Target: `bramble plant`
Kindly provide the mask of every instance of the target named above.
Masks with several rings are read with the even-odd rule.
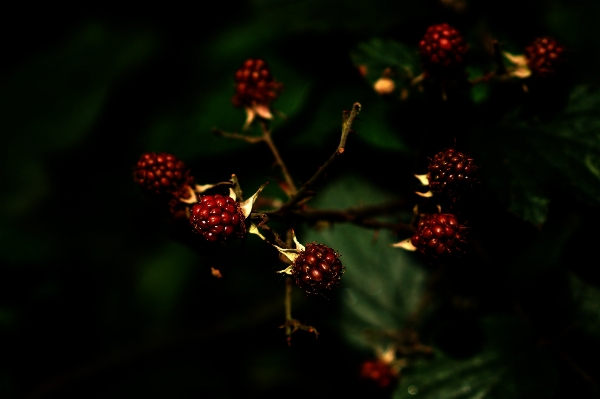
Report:
[[[382,330],[369,332],[375,337],[371,343],[377,357],[363,362],[360,375],[379,389],[392,392],[399,379],[410,394],[431,390],[427,397],[442,397],[427,378],[446,378],[420,372],[447,360],[434,348],[421,344],[420,331],[427,322],[427,312],[450,291],[450,295],[463,304],[458,306],[471,319],[479,308],[484,321],[488,316],[479,301],[487,301],[483,293],[473,293],[464,298],[448,282],[476,269],[496,267],[481,238],[485,233],[482,223],[503,223],[478,209],[489,200],[486,184],[485,159],[480,162],[458,149],[465,146],[464,139],[456,139],[452,147],[439,148],[428,159],[427,174],[413,174],[427,191],[417,189],[411,200],[403,198],[395,204],[361,206],[343,210],[323,212],[311,205],[320,194],[314,187],[338,157],[346,153],[346,141],[356,134],[352,128],[362,107],[358,102],[342,113],[341,139],[333,154],[319,166],[311,177],[301,184],[291,174],[273,139],[272,121],[275,115],[287,118],[272,105],[281,93],[285,94],[285,83],[277,81],[265,60],[250,57],[235,74],[235,93],[232,99],[233,106],[244,108],[247,117],[240,134],[213,128],[215,134],[225,139],[238,140],[251,144],[265,143],[281,173],[276,184],[287,197],[284,201],[261,194],[267,181],[248,200],[243,200],[241,185],[235,172],[231,178],[215,184],[190,185],[189,173],[173,155],[144,154],[134,172],[135,181],[149,194],[160,193],[165,205],[170,203],[173,217],[189,219],[189,234],[197,233],[208,245],[201,249],[209,256],[230,245],[232,241],[253,239],[253,235],[271,245],[279,252],[281,261],[289,265],[278,271],[286,276],[285,319],[283,325],[289,346],[294,332],[302,330],[318,335],[317,329],[292,317],[292,281],[306,293],[325,297],[344,283],[343,274],[353,272],[353,261],[344,256],[344,267],[340,254],[323,242],[300,243],[294,233],[309,221],[324,223],[351,222],[364,228],[410,233],[409,237],[389,246],[384,251],[416,251],[422,255],[422,268],[428,270],[428,284],[418,305],[402,327],[394,332]],[[565,73],[564,47],[551,38],[539,38],[525,48],[525,55],[515,55],[502,50],[498,40],[489,39],[489,62],[495,69],[478,76],[468,76],[468,44],[460,33],[447,23],[430,25],[418,46],[422,69],[420,75],[407,51],[394,63],[379,66],[380,78],[373,83],[374,92],[390,97],[398,86],[403,88],[399,100],[406,102],[423,91],[432,96],[423,103],[434,101],[449,102],[478,85],[509,84],[522,79],[522,90],[526,93],[533,78],[548,89],[559,84],[556,78]],[[374,43],[357,65],[363,75],[374,68],[370,63],[377,53],[387,60],[393,59]],[[481,397],[495,382],[472,383],[464,397]],[[461,363],[468,369],[482,362],[496,363],[498,353],[488,359],[485,352]],[[224,268],[213,262],[212,275],[222,279]],[[395,223],[379,220],[391,210],[396,211]],[[542,361],[541,353],[532,353],[533,363]],[[394,70],[404,70],[394,83]],[[281,230],[271,227],[273,221],[280,223]],[[376,174],[376,165],[366,171]],[[507,245],[507,252],[519,245]],[[179,208],[173,206],[173,201],[180,201]],[[410,221],[403,216],[412,213]]]
[[[199,19],[195,13],[129,18],[94,13],[76,20],[7,20],[3,27],[5,61],[0,68],[3,166],[0,215],[0,398],[219,397],[482,399],[509,398],[526,399],[595,398],[600,396],[597,356],[600,351],[600,270],[595,264],[600,218],[600,78],[597,73],[600,3],[534,0],[491,2],[467,0],[340,2],[262,0],[211,3],[212,18]]]

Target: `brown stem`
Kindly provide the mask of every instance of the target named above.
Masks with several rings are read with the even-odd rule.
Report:
[[[265,120],[260,119],[260,123],[262,131],[262,136],[252,136],[236,133],[229,133],[222,130],[214,128],[213,133],[221,137],[245,141],[252,144],[263,142],[267,144],[275,159],[277,164],[280,166],[284,179],[288,187],[287,194],[291,197],[298,191],[289,172],[272,139],[270,131]]]
[[[304,199],[307,191],[318,179],[325,171],[337,158],[340,155],[345,151],[345,146],[347,138],[351,130],[352,123],[362,108],[359,102],[354,103],[350,112],[344,111],[343,116],[342,131],[340,143],[334,153],[330,157],[315,173],[308,181],[304,183],[300,189],[295,194],[287,203],[283,205],[279,212],[284,213],[303,199]]]
[[[348,222],[365,227],[377,229],[382,228],[410,233],[414,233],[414,228],[408,224],[400,223],[394,223],[370,219],[367,217],[378,215],[388,214],[395,210],[404,209],[409,204],[403,200],[399,200],[382,204],[370,206],[348,208],[344,210],[330,210],[304,209],[300,211],[292,212],[295,216],[301,218],[306,221],[317,221],[322,220],[334,222]]]
[[[298,330],[306,331],[310,333],[314,333],[318,339],[318,332],[314,327],[303,324],[297,320],[292,318],[292,293],[293,283],[291,277],[287,277],[286,280],[285,312],[285,324],[279,328],[285,328],[285,332],[287,339],[288,346],[291,346],[291,338],[292,334]]]
[[[261,119],[260,122],[263,134],[262,139],[266,142],[270,149],[277,163],[280,167],[285,180],[289,188],[289,193],[291,197],[298,191],[284,162],[280,155],[278,150],[271,138],[271,132],[268,127],[266,122]]]
[[[252,144],[264,141],[263,137],[258,136],[250,136],[237,133],[229,133],[224,131],[220,129],[213,128],[213,133],[221,137],[245,141]]]
[[[285,308],[285,332],[287,339],[288,346],[292,345],[291,344],[292,326],[292,315],[291,311],[292,307],[291,305],[292,295],[292,289],[293,287],[291,278],[287,276],[286,281]]]

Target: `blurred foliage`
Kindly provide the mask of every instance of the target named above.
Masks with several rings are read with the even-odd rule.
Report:
[[[236,397],[241,389],[248,396],[308,397],[353,395],[390,397],[358,379],[360,364],[394,341],[392,332],[409,328],[419,332],[422,343],[433,349],[433,356],[409,361],[393,397],[456,398],[528,398],[597,397],[600,377],[594,366],[600,345],[600,274],[594,264],[600,218],[600,116],[597,67],[599,30],[595,27],[600,4],[561,0],[528,2],[459,0],[344,2],[260,0],[215,3],[208,19],[194,14],[117,17],[95,10],[64,20],[19,13],[1,27],[6,60],[0,67],[0,359],[0,398],[129,397]],[[481,167],[483,181],[466,212],[474,254],[454,270],[430,270],[415,255],[389,246],[407,237],[387,231],[377,232],[349,224],[303,225],[297,230],[301,241],[320,240],[340,252],[346,269],[341,287],[325,300],[294,291],[293,317],[318,328],[319,338],[297,331],[288,349],[280,325],[284,322],[282,266],[275,251],[254,236],[228,249],[217,259],[207,256],[193,237],[182,235],[162,207],[143,197],[132,182],[132,167],[144,151],[170,152],[187,162],[199,183],[223,181],[236,172],[246,193],[269,181],[263,196],[281,196],[276,184],[279,174],[266,147],[218,138],[210,132],[215,127],[238,132],[245,119],[243,110],[232,107],[233,73],[247,57],[263,57],[285,89],[273,106],[287,117],[275,119],[273,137],[297,182],[306,181],[330,155],[339,143],[341,112],[357,101],[364,106],[344,153],[319,182],[311,207],[341,209],[399,199],[416,204],[414,173],[424,173],[428,158],[449,145],[469,152]],[[421,73],[416,44],[430,24],[446,21],[463,32],[470,46],[469,79],[491,71],[489,40],[497,38],[505,50],[517,53],[537,36],[552,35],[569,49],[570,77],[549,88],[532,83],[526,95],[519,80],[483,83],[442,100],[436,91],[420,90],[409,81]],[[397,92],[382,98],[372,88],[387,67],[396,74]],[[224,261],[230,268],[223,279],[212,278],[209,266]],[[381,220],[410,222],[412,207]]]

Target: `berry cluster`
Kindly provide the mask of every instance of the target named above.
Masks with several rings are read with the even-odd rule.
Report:
[[[462,68],[464,60],[468,47],[462,36],[457,30],[446,23],[433,25],[428,28],[424,36],[419,43],[419,52],[424,65],[425,70],[432,75],[446,75]]]
[[[441,213],[439,214],[433,214],[423,215],[420,220],[416,231],[412,237],[411,242],[418,251],[430,259],[445,259],[452,255],[457,255],[463,252],[464,236],[465,227],[460,225],[455,215]]]
[[[282,84],[274,80],[268,67],[265,61],[261,59],[247,59],[239,70],[235,73],[235,94],[232,99],[232,103],[238,107],[242,106],[251,107],[257,104],[264,105],[270,104],[277,96],[282,88]]]
[[[241,238],[246,235],[245,219],[240,207],[239,203],[230,197],[218,194],[214,195],[205,195],[200,198],[199,202],[192,206],[191,213],[190,222],[195,231],[203,236],[206,241],[216,243],[237,238]]]
[[[525,49],[525,55],[528,67],[529,67],[534,77],[547,77],[555,75],[565,61],[564,56],[565,48],[558,43],[557,41],[550,37],[541,37],[536,39],[529,45]]]
[[[322,244],[314,243],[309,243],[296,259],[292,266],[292,275],[297,285],[304,289],[309,294],[323,294],[325,290],[329,290],[338,285],[345,268],[342,265],[337,252],[330,248]]]
[[[147,195],[157,197],[168,197],[172,195],[177,195],[182,189],[193,181],[193,178],[183,162],[179,160],[173,155],[165,153],[146,153],[141,156],[134,169],[134,179]]]
[[[473,159],[453,148],[449,148],[436,154],[430,161],[428,167],[428,178],[431,191],[435,195],[442,195],[454,202],[459,199],[462,191],[472,187],[475,180],[475,173],[477,169],[473,162]]]

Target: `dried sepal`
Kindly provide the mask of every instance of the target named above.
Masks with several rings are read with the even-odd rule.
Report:
[[[415,193],[420,196],[425,198],[429,198],[433,196],[433,193],[430,191],[426,191],[428,192],[423,193],[416,191]]]
[[[295,261],[301,251],[304,251],[305,247],[298,241],[294,233],[293,236],[293,240],[297,248],[291,249],[283,248],[271,243],[270,244],[274,247],[292,263]],[[247,233],[253,234],[259,236],[263,240],[267,241],[266,237],[261,234],[257,226],[253,223],[251,223]],[[292,265],[283,270],[277,272],[277,273],[292,274]]]
[[[245,218],[248,218],[252,210],[253,205],[257,198],[260,193],[268,183],[268,182],[262,185],[251,197],[244,201],[240,203],[240,207]],[[234,191],[230,188],[230,196],[235,199],[235,195]]]
[[[413,175],[419,180],[421,184],[425,186],[429,185],[429,183],[428,174],[419,175],[415,174]]]
[[[408,251],[413,252],[417,250],[417,248],[412,244],[411,239],[412,238],[408,238],[406,239],[401,241],[390,246],[397,248],[401,248]]]
[[[206,184],[204,185],[195,185],[194,188],[187,186],[185,188],[187,195],[181,196],[179,198],[180,201],[189,204],[194,204],[198,202],[198,195],[203,193],[208,190],[216,186],[216,184]]]
[[[528,65],[527,59],[526,59],[525,55],[514,55],[505,51],[504,50],[503,54],[507,60],[513,64],[513,68],[510,68],[509,71],[510,76],[511,76],[523,79],[531,76],[532,72]]]
[[[251,106],[245,106],[246,116],[246,120],[243,126],[243,131],[248,130],[251,125],[254,121],[257,116],[263,119],[270,120],[274,119],[269,106],[264,104],[254,104]]]

